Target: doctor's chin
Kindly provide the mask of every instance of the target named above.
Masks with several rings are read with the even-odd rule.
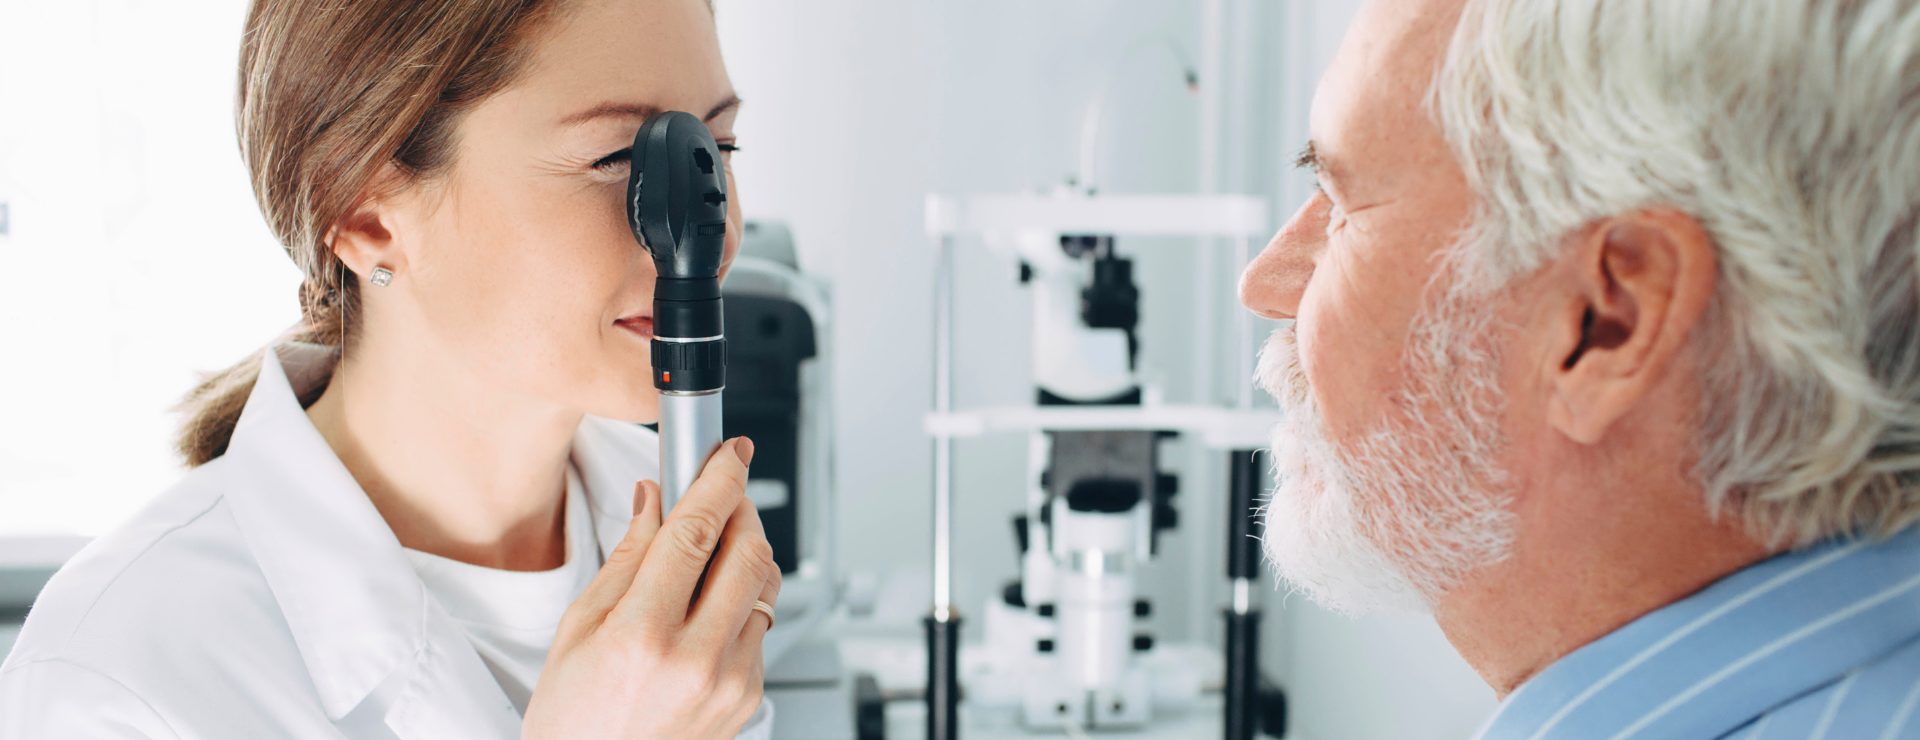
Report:
[[[317,738],[341,740],[929,740],[1055,738],[1366,740],[1920,740],[1920,4],[1909,0],[1133,0],[1127,3],[792,3],[779,0],[216,0],[184,4],[15,0],[1,5],[0,244],[0,740]]]

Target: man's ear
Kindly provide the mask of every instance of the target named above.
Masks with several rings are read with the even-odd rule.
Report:
[[[1563,276],[1568,287],[1566,300],[1554,320],[1554,368],[1547,369],[1553,394],[1547,422],[1571,440],[1593,445],[1660,384],[1706,312],[1717,283],[1717,258],[1712,238],[1694,217],[1668,208],[1633,212],[1599,222],[1579,232]]]
[[[404,273],[406,258],[396,239],[396,196],[400,191],[405,177],[392,165],[386,165],[361,193],[352,207],[330,226],[327,237],[328,246],[348,269],[364,279],[377,267],[385,267],[396,273]]]

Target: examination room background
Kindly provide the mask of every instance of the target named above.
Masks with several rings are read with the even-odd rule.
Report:
[[[1287,161],[1303,141],[1313,86],[1359,0],[718,0],[719,29],[730,72],[745,101],[736,171],[747,216],[790,224],[804,270],[828,281],[834,297],[834,397],[839,565],[856,589],[873,595],[874,620],[916,635],[927,603],[931,447],[920,421],[929,401],[932,249],[921,219],[927,193],[1014,192],[1055,185],[1073,170],[1081,110],[1099,87],[1114,79],[1099,156],[1107,192],[1246,192],[1270,199],[1275,223],[1290,213],[1309,187]],[[242,0],[0,0],[0,348],[0,569],[53,556],[74,539],[112,526],[180,474],[167,445],[176,420],[167,411],[201,371],[223,367],[294,322],[297,273],[261,224],[234,144],[231,111]],[[1454,654],[1428,617],[1342,618],[1278,593],[1270,595],[1263,663],[1290,693],[1294,738],[1465,738],[1494,705],[1490,692]],[[1231,294],[1231,271],[1196,276],[1191,248],[1130,248],[1142,276],[1143,362],[1176,402],[1250,376],[1228,356],[1197,358],[1199,348],[1230,345],[1231,316],[1215,311],[1216,336],[1195,338],[1189,328],[1204,304]],[[1030,396],[1029,307],[1009,261],[974,249],[958,260],[958,403],[1012,402]],[[1220,538],[1225,482],[1214,457],[1180,456],[1182,521],[1147,580],[1168,637],[1216,641],[1225,593]],[[958,445],[956,600],[963,612],[987,600],[1016,569],[1009,518],[1021,504],[1027,442],[1012,435]],[[1167,41],[1187,55],[1218,103],[1188,91]],[[0,654],[11,644],[17,615],[0,610]]]

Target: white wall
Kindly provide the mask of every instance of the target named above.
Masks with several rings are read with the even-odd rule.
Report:
[[[99,533],[180,475],[169,446],[174,420],[168,411],[202,371],[227,366],[295,321],[297,272],[267,232],[252,199],[235,144],[231,117],[234,73],[245,3],[238,1],[167,3],[122,0],[0,1],[0,200],[9,203],[12,234],[0,237],[0,536],[27,533]]]

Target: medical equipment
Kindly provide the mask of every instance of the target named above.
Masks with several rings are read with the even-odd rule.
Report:
[[[746,492],[757,508],[784,578],[778,603],[779,626],[765,637],[765,692],[777,710],[773,738],[866,738],[856,727],[862,678],[850,671],[840,643],[828,628],[843,594],[835,559],[832,401],[833,317],[831,295],[825,282],[801,270],[793,233],[781,222],[748,220],[743,225],[740,250],[723,285],[729,371],[724,423],[727,436],[747,435],[756,441],[755,465]],[[866,717],[870,725],[884,718]]]
[[[628,224],[637,241],[650,252],[657,270],[654,298],[654,336],[651,351],[655,387],[660,391],[660,462],[663,511],[669,509],[684,495],[722,439],[722,392],[726,383],[726,350],[719,276],[727,229],[727,182],[717,145],[703,122],[689,113],[670,111],[651,115],[637,131],[632,147],[627,199]]]
[[[1007,661],[1005,680],[1020,684],[1024,723],[1033,728],[1140,727],[1151,718],[1153,680],[1142,658],[1155,644],[1142,621],[1151,611],[1150,601],[1135,598],[1137,571],[1156,554],[1159,532],[1172,527],[1177,517],[1171,503],[1179,479],[1160,468],[1160,441],[1176,432],[1131,428],[1126,430],[1041,430],[1031,434],[1029,505],[1015,520],[1022,573],[986,611],[987,640],[992,651],[1040,659]],[[1139,290],[1132,278],[1132,261],[1118,255],[1111,235],[1033,235],[1017,240],[1022,282],[1032,291],[1035,317],[1033,344],[1038,404],[1043,407],[1138,406],[1144,393],[1138,370]]]
[[[760,514],[784,577],[777,609],[781,622],[765,639],[765,692],[777,709],[773,738],[885,738],[885,695],[874,678],[849,661],[833,622],[848,589],[839,579],[833,523],[838,496],[833,473],[832,375],[834,320],[832,296],[826,283],[802,270],[792,231],[781,222],[748,220],[743,226],[740,252],[722,289],[733,340],[728,343],[729,386],[724,425],[729,436],[745,434],[756,440],[755,467],[747,490]]]
[[[1252,237],[1266,235],[1266,204],[1243,196],[1144,195],[1120,196],[1058,192],[1041,195],[932,196],[927,203],[927,227],[941,249],[935,268],[935,407],[926,424],[935,441],[934,610],[926,621],[928,738],[956,739],[962,693],[968,706],[1012,706],[1029,729],[1075,732],[1142,729],[1160,712],[1187,714],[1215,689],[1224,693],[1223,733],[1237,740],[1284,724],[1284,695],[1260,684],[1254,631],[1260,618],[1251,584],[1258,561],[1248,544],[1253,502],[1264,476],[1250,450],[1263,446],[1276,414],[1240,404],[1170,404],[1137,373],[1139,297],[1130,262],[1114,249],[1120,238],[1191,235],[1201,251],[1212,248],[1208,239],[1237,239],[1243,263]],[[1173,498],[1179,482],[1160,468],[1160,442],[1174,436],[1229,455],[1232,499],[1228,506],[1229,575],[1233,585],[1225,650],[1162,643],[1143,627],[1153,605],[1136,597],[1139,569],[1157,554],[1159,535],[1178,521]],[[960,653],[959,616],[951,601],[953,440],[1002,432],[1029,433],[1031,467],[1025,512],[1014,519],[1022,577],[983,609],[986,639]],[[962,410],[953,408],[952,342],[954,257],[963,236],[1016,258],[1033,296],[1035,404]],[[1251,336],[1244,321],[1235,336]]]
[[[833,496],[831,445],[830,304],[824,283],[800,271],[792,233],[782,222],[750,221],[743,223],[740,251],[723,286],[725,323],[732,328],[733,340],[727,343],[728,386],[722,424],[727,437],[746,436],[756,441],[756,456],[746,491],[760,515],[775,558],[792,586],[799,571],[831,573]]]

